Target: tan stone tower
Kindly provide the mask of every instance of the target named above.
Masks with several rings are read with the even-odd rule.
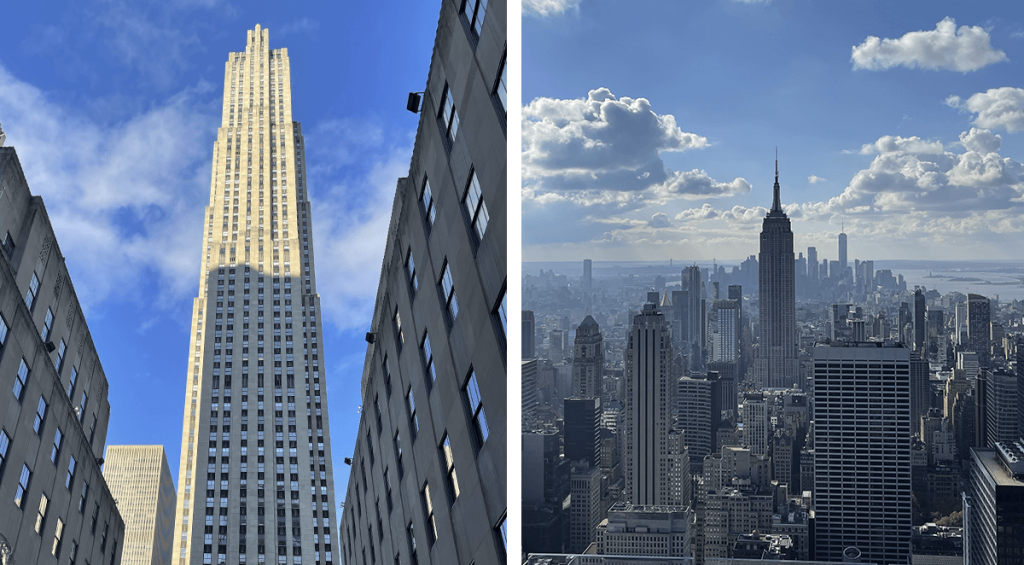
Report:
[[[222,123],[214,146],[210,203],[205,212],[200,287],[194,303],[184,411],[173,561],[179,565],[242,563],[332,564],[331,513],[334,501],[326,395],[318,339],[322,335],[314,272],[310,212],[305,175],[303,139],[299,123],[292,121],[288,49],[269,49],[269,32],[258,25],[249,33],[245,52],[231,53],[226,64]]]
[[[125,534],[121,565],[170,565],[173,545],[175,490],[163,445],[112,445],[107,447],[103,474],[125,523]]]

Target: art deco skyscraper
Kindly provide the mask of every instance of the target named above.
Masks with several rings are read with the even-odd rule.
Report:
[[[777,160],[772,207],[764,219],[760,240],[759,270],[760,324],[760,339],[755,366],[757,384],[763,387],[789,387],[796,383],[798,375],[797,340],[795,316],[795,291],[793,234],[790,221],[781,207]]]
[[[214,146],[210,204],[206,207],[199,293],[194,302],[183,424],[173,560],[180,565],[230,563],[297,563],[330,565],[335,562],[329,541],[334,503],[327,404],[318,339],[322,336],[315,276],[301,126],[292,120],[288,49],[270,49],[268,31],[258,26],[247,34],[246,50],[230,54],[225,69],[222,123]]]
[[[163,445],[113,445],[107,447],[103,473],[125,521],[125,537],[122,556],[122,565],[171,565],[172,553],[176,497],[174,486]]]
[[[589,314],[577,328],[574,343],[574,352],[572,368],[573,380],[573,396],[585,398],[600,397],[603,389],[604,353],[602,335],[598,324]]]

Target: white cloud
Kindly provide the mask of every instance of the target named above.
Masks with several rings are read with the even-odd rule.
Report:
[[[574,11],[578,9],[581,0],[524,0],[522,6],[524,15],[538,17],[550,17],[562,15],[568,11]]]
[[[827,179],[820,177],[816,175],[810,175],[808,178],[809,183],[812,184],[816,184],[818,183],[827,181]]]
[[[854,69],[883,70],[898,66],[936,70],[951,70],[966,72],[977,70],[988,65],[1009,60],[1004,52],[991,47],[989,33],[979,26],[961,26],[958,30],[953,18],[948,17],[937,23],[935,30],[910,32],[897,39],[883,39],[873,36],[867,37],[863,43],[852,48],[852,59]]]
[[[286,37],[295,33],[306,34],[317,32],[320,28],[320,22],[306,17],[303,17],[286,24],[278,28],[271,30],[271,32],[279,37]]]
[[[676,123],[674,116],[655,114],[647,98],[617,98],[606,87],[589,91],[587,98],[575,99],[537,98],[523,108],[523,170],[524,188],[539,203],[550,193],[561,193],[567,199],[586,205],[616,203],[621,207],[673,198],[692,198],[749,193],[750,185],[742,177],[726,182],[717,181],[700,169],[678,172],[667,169],[660,156],[660,152],[677,152],[708,147],[709,143],[705,137],[683,131]]]
[[[954,95],[946,99],[946,105],[968,111],[977,115],[972,123],[983,128],[1001,128],[1011,133],[1024,130],[1024,89],[1013,87],[1003,87],[990,89],[982,93],[976,93],[969,97],[965,103],[960,97]]]
[[[859,152],[864,155],[878,153],[878,154],[895,153],[924,154],[941,154],[944,150],[942,143],[939,141],[925,141],[918,137],[914,136],[907,138],[887,135],[880,138],[875,142],[871,144],[864,144]]]
[[[654,228],[666,228],[671,226],[671,222],[667,214],[661,212],[653,214],[651,218],[648,222],[649,227]]]

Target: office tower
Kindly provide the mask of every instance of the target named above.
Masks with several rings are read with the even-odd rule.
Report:
[[[924,358],[925,342],[925,338],[928,334],[925,325],[925,294],[919,289],[914,289],[913,294],[913,350],[919,352]]]
[[[842,230],[838,236],[838,250],[840,277],[844,276],[848,265],[847,248],[847,236]]]
[[[585,460],[589,462],[590,466],[595,467],[599,465],[600,446],[599,431],[601,416],[601,409],[600,398],[565,398],[564,403],[564,433],[563,437],[564,447],[564,455],[569,461],[574,462]]]
[[[746,393],[742,406],[743,410],[743,436],[745,446],[749,448],[752,454],[758,456],[768,456],[768,449],[770,432],[768,406],[764,394],[760,392]]]
[[[103,473],[125,521],[125,535],[121,565],[169,565],[172,561],[176,493],[163,446],[157,445],[111,446],[107,448]]]
[[[548,359],[556,363],[561,363],[565,358],[567,354],[568,331],[556,329],[549,332],[548,343]]]
[[[573,396],[586,398],[600,397],[603,384],[604,355],[603,340],[599,325],[589,314],[576,329],[572,370],[573,378]]]
[[[711,327],[710,342],[710,362],[729,361],[737,361],[739,346],[739,337],[741,329],[740,305],[738,301],[730,299],[728,300],[715,300],[713,304],[712,313],[709,317],[709,323]]]
[[[813,436],[816,523],[815,559],[823,561],[842,561],[843,549],[854,546],[862,552],[862,560],[883,565],[910,562],[912,517],[911,492],[910,350],[901,344],[873,342],[814,347],[814,378],[815,418]],[[863,469],[885,469],[885,473],[863,473]]]
[[[795,298],[793,236],[790,221],[781,207],[777,160],[772,207],[764,219],[760,240],[759,271],[760,325],[760,339],[756,362],[756,382],[762,387],[789,387],[796,383],[798,375],[797,336],[795,313]]]
[[[602,480],[600,468],[592,465],[586,461],[572,463],[570,483],[570,532],[568,547],[569,553],[580,553],[586,550],[590,543],[596,539],[596,529],[602,517],[601,498],[601,484]]]
[[[684,333],[686,342],[683,354],[689,357],[689,366],[691,370],[699,370],[703,365],[703,351],[705,347],[705,340],[706,328],[704,322],[704,307],[706,292],[701,269],[695,264],[682,270],[682,289],[687,292],[686,297],[687,302],[685,308]]]
[[[618,503],[609,509],[608,516],[597,528],[597,555],[637,556],[690,557],[690,551],[692,512],[689,508],[678,508],[659,506],[639,505],[628,503]],[[613,562],[619,563],[621,559]]]
[[[1024,552],[1024,537],[1020,536],[1024,523],[1024,446],[1020,440],[998,443],[992,449],[972,448],[968,487],[964,497],[963,513],[964,527],[964,562],[973,565],[993,565],[1005,563],[1019,563]]]
[[[955,333],[954,337],[956,345],[967,346],[968,348],[967,335],[967,302],[957,302],[955,305],[954,317],[955,315]]]
[[[524,430],[532,429],[536,419],[537,408],[540,404],[539,379],[539,364],[537,359],[521,360],[521,377],[522,381],[521,394],[521,417]]]
[[[0,182],[3,198],[0,214],[2,246],[0,262],[0,387],[5,395],[0,420],[0,533],[13,547],[12,559],[18,563],[116,562],[120,557],[126,527],[100,469],[110,416],[108,383],[42,198],[31,194],[14,147],[0,147]]]
[[[547,552],[562,553],[569,539],[570,527],[570,501],[565,499],[570,496],[571,463],[559,455],[560,432],[549,429],[522,433],[522,465],[521,469],[523,513],[522,518],[522,552]],[[486,539],[476,541],[486,543]]]
[[[980,367],[989,367],[990,355],[990,344],[989,340],[990,330],[990,303],[988,298],[975,294],[969,294],[967,304],[967,350],[977,353]]]
[[[729,285],[728,290],[728,299],[737,301],[742,311],[742,285]]]
[[[311,241],[310,209],[304,176],[304,145],[300,124],[292,120],[288,49],[269,49],[269,31],[258,26],[247,33],[246,51],[230,53],[226,64],[222,121],[215,143],[210,205],[206,209],[199,294],[194,303],[184,411],[175,530],[183,530],[174,551],[178,563],[262,562],[269,556],[303,557],[316,563],[335,563],[333,550],[313,542],[330,531],[334,501],[326,387],[321,375],[323,358],[316,341],[322,334]],[[248,520],[248,515],[269,517],[262,523]],[[241,445],[254,440],[252,455]]]
[[[715,447],[715,437],[721,416],[721,389],[716,379],[687,377],[680,377],[677,382],[675,428],[682,432],[684,445],[688,447],[691,469],[695,472],[701,472],[704,457],[711,453]]]
[[[535,318],[534,311],[522,310],[522,340],[521,344],[523,360],[532,359],[536,358],[535,347]]]
[[[820,266],[817,259],[817,252],[815,247],[808,247],[807,252],[807,263],[808,269],[807,276],[813,281],[819,280],[819,274]]]
[[[584,259],[583,263],[583,267],[582,286],[584,292],[590,292],[592,289],[592,259]]]
[[[1021,377],[1024,375],[1024,337],[1017,336],[1016,341],[1016,365],[1017,387],[1016,393],[1018,406],[1018,430],[1024,437],[1024,378]]]
[[[851,314],[851,305],[845,303],[841,304],[831,304],[831,331],[829,336],[831,341],[853,341],[853,317]]]
[[[922,357],[917,351],[912,351],[910,362],[910,391],[911,423],[912,429],[916,429],[920,422],[921,417],[927,415],[931,402],[931,388],[929,383],[930,369],[927,359]]]
[[[675,379],[671,375],[672,350],[664,317],[655,304],[647,303],[640,314],[634,316],[633,325],[628,335],[624,359],[625,397],[625,500],[639,505],[664,504],[672,498],[667,473],[661,472],[662,466],[667,464],[667,435],[672,426]]]
[[[505,562],[507,456],[506,277],[507,272],[505,94],[506,1],[502,0],[443,1],[408,176],[398,182],[371,328],[377,337],[368,347],[363,374],[363,407],[382,406],[383,424],[375,408],[362,411],[339,538],[347,564],[361,561],[364,551],[370,561],[430,564],[466,563],[493,564]],[[399,502],[386,506],[389,491]]]
[[[901,302],[898,312],[898,341],[912,348],[912,334],[913,330],[912,325],[912,318],[908,302]]]
[[[1018,408],[1018,387],[1017,376],[1002,370],[989,370],[985,382],[987,396],[985,406],[986,447],[994,447],[996,443],[1005,443],[1014,441],[1022,437],[1018,430],[1019,413]]]
[[[687,311],[688,306],[689,292],[685,290],[676,291],[674,289],[671,294],[671,309],[667,311],[663,310],[667,315],[667,320],[670,324],[672,340],[673,346],[683,354],[689,349],[688,345],[688,339],[686,333],[688,328],[687,323]]]

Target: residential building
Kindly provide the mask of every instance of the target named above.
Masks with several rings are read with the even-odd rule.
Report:
[[[506,4],[504,0],[443,0],[424,93],[408,176],[398,180],[371,326],[373,340],[368,346],[362,376],[362,410],[339,536],[344,563],[493,564],[506,562],[507,462],[507,325],[506,282],[508,241],[506,227]]]
[[[101,471],[106,436],[111,415],[106,377],[42,197],[32,195],[15,148],[0,146],[0,284],[0,402],[0,536],[13,546],[13,563],[120,563],[126,526]]]
[[[112,445],[107,448],[103,473],[125,521],[125,536],[123,544],[122,565],[170,565],[172,561],[176,493],[163,445]]]

